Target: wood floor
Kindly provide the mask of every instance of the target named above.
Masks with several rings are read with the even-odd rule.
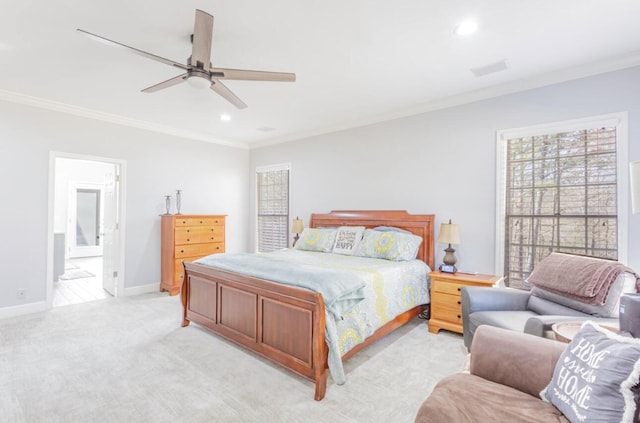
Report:
[[[90,257],[71,259],[65,261],[65,273],[63,277],[72,276],[82,271],[89,272],[94,276],[80,277],[66,280],[61,278],[54,283],[53,307],[56,307],[98,300],[106,298],[110,296],[102,287],[102,257]]]

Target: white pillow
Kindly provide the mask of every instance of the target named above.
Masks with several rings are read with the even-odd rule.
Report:
[[[336,234],[335,241],[332,252],[338,254],[349,255],[353,255],[361,241],[365,230],[365,226],[343,226],[338,228]]]

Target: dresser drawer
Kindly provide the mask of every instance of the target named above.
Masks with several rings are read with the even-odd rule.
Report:
[[[432,279],[432,284],[431,288],[432,292],[438,292],[455,295],[459,296],[461,292],[461,288],[464,286],[468,286],[468,284],[456,282],[445,281],[437,279]]]
[[[194,226],[220,226],[222,229],[224,226],[224,219],[220,218],[208,217],[186,217],[182,218],[175,218],[175,227]]]
[[[174,277],[176,281],[180,281],[180,285],[181,284],[184,277],[184,273],[183,262],[191,262],[201,257],[188,257],[186,258],[176,259],[175,262],[174,270],[175,274]]]
[[[214,242],[224,242],[224,227],[209,226],[205,227],[202,227],[180,227],[175,229],[175,242],[177,245],[186,244],[209,243]]]
[[[177,285],[181,286],[184,279],[184,269],[182,264],[182,260],[178,261],[176,261],[176,263],[174,275],[174,283],[179,284]]]
[[[442,307],[445,307],[461,312],[462,308],[461,307],[461,297],[458,295],[445,294],[440,292],[432,292],[432,303],[435,303]]]
[[[211,254],[222,252],[224,251],[224,242],[214,242],[216,243],[195,244],[189,245],[191,244],[180,245],[176,246],[175,251],[175,257],[181,259],[187,257],[192,257],[196,256],[201,257]]]
[[[462,312],[451,308],[441,306],[436,304],[431,304],[431,318],[452,323],[459,324],[462,329]]]

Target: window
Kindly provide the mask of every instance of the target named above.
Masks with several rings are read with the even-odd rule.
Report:
[[[256,173],[257,222],[256,247],[257,252],[268,252],[287,247],[289,235],[289,164],[269,167],[257,168]]]
[[[621,260],[626,246],[626,237],[620,227],[626,227],[626,193],[626,165],[626,149],[620,139],[626,139],[623,115],[608,119],[596,118],[500,133],[498,138],[500,157],[500,199],[498,225],[498,243],[503,243],[503,250],[496,255],[502,263],[496,263],[497,269],[505,274],[505,283],[511,287],[528,289],[527,278],[537,263],[552,252],[562,252]]]

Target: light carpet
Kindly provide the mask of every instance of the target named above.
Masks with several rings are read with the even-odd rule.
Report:
[[[428,333],[425,322],[417,319],[354,356],[345,363],[347,384],[336,386],[329,377],[326,398],[319,402],[313,400],[314,384],[214,335],[195,324],[182,329],[180,298],[157,293],[134,297],[114,298],[63,307],[25,317],[0,320],[0,421],[5,422],[189,422],[413,422],[417,409],[439,379],[461,370],[466,355],[461,336],[443,331],[438,335]]]

